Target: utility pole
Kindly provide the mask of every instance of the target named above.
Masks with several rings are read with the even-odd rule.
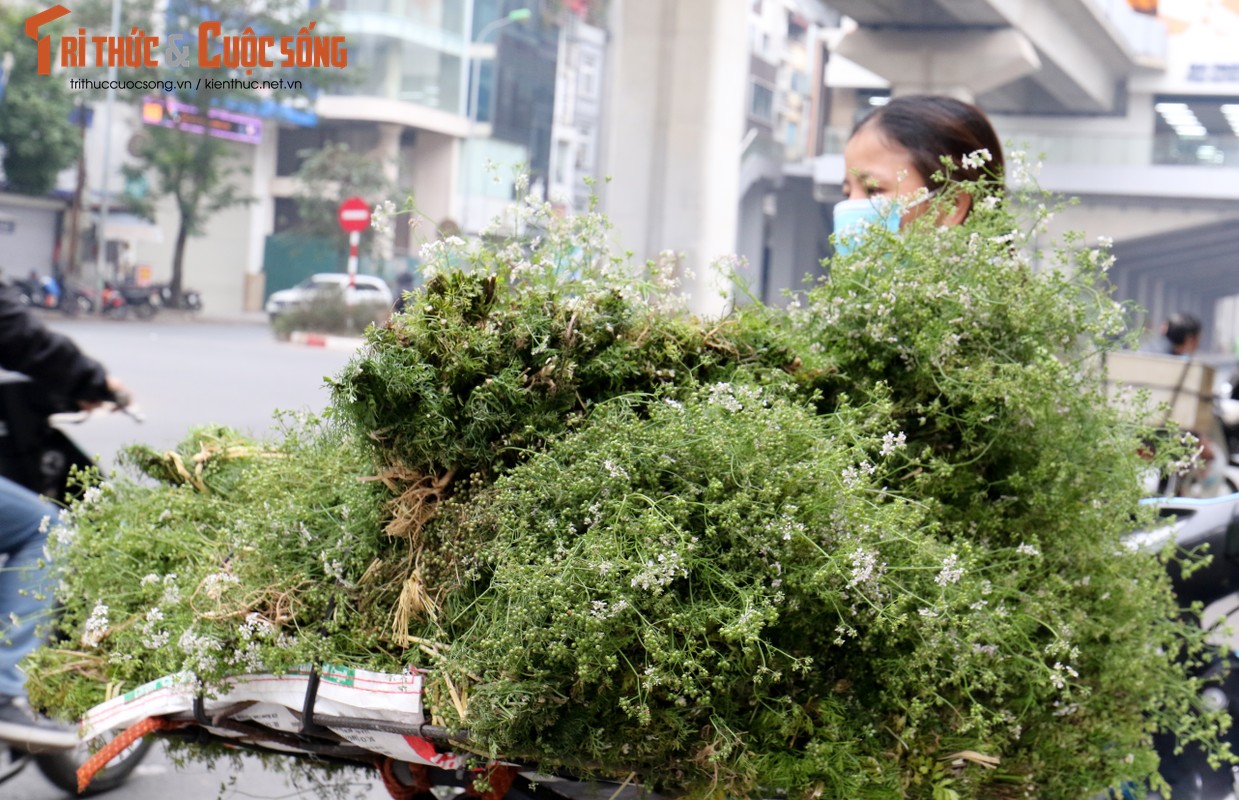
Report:
[[[77,166],[76,184],[70,214],[68,251],[65,274],[72,279],[80,276],[80,269],[78,259],[82,197],[86,180],[86,165],[85,167],[87,117],[85,104],[80,99],[77,108],[77,121],[79,126],[81,145]]]

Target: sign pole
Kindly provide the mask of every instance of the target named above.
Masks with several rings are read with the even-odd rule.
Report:
[[[349,253],[347,265],[347,269],[349,276],[349,284],[350,288],[355,288],[356,284],[355,280],[358,267],[359,253],[360,231],[354,231],[349,232]]]
[[[350,288],[356,288],[356,274],[358,269],[359,255],[360,232],[370,225],[371,213],[369,206],[361,197],[349,197],[341,203],[338,212],[338,220],[341,226],[349,235],[349,253],[347,267]]]

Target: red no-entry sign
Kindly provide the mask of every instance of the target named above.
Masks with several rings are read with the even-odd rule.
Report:
[[[359,233],[365,230],[370,224],[371,214],[369,205],[361,197],[351,197],[344,200],[341,204],[338,211],[338,221],[342,228],[348,233]]]

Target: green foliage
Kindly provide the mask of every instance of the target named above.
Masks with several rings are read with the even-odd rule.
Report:
[[[36,43],[24,35],[24,20],[39,9],[31,5],[15,8],[0,6],[0,55],[11,53],[13,57],[12,69],[2,79],[6,85],[0,105],[0,144],[4,148],[3,171],[9,190],[29,195],[44,195],[53,188],[58,173],[75,162],[81,150],[81,134],[69,119],[73,102],[63,81],[50,76],[38,76]]]
[[[390,315],[390,309],[386,303],[359,303],[351,308],[346,305],[344,291],[338,287],[327,286],[318,291],[304,306],[281,312],[272,323],[277,336],[283,338],[295,331],[307,331],[327,334],[350,335],[361,335],[369,326],[383,324]]]
[[[425,707],[434,723],[468,728],[470,750],[552,769],[627,775],[672,795],[953,799],[1088,796],[1124,781],[1157,784],[1153,733],[1168,732],[1226,758],[1217,738],[1227,715],[1202,708],[1192,666],[1203,655],[1203,631],[1180,617],[1161,555],[1129,547],[1125,535],[1154,521],[1140,501],[1140,476],[1181,454],[1144,455],[1142,414],[1107,403],[1099,360],[1123,327],[1123,310],[1108,299],[1108,252],[1072,243],[1043,254],[1023,250],[1050,214],[1035,193],[1000,202],[969,186],[952,186],[900,235],[878,228],[786,311],[753,304],[714,321],[689,316],[677,295],[678,264],[669,257],[638,271],[608,250],[606,222],[594,213],[558,222],[545,204],[525,203],[509,221],[525,240],[472,247],[452,237],[424,247],[425,284],[333,382],[333,426],[291,429],[276,458],[232,448],[228,434],[194,437],[176,458],[149,452],[134,455],[161,486],[119,481],[74,508],[80,531],[64,563],[69,645],[42,650],[29,670],[35,699],[75,713],[101,696],[103,685],[192,668],[210,681],[231,670],[280,667],[315,658],[386,670],[403,663],[431,669]],[[931,223],[956,191],[976,192],[968,225],[942,229]]]
[[[123,170],[127,178],[134,179],[150,174],[156,179],[151,193],[142,197],[129,197],[129,204],[136,213],[153,220],[155,206],[161,197],[172,195],[176,202],[185,236],[196,236],[204,234],[206,221],[218,211],[252,200],[239,189],[236,178],[242,174],[244,166],[235,146],[216,138],[189,134],[175,129],[151,128],[143,131],[134,153],[140,161],[135,165],[124,165]]]
[[[299,220],[298,229],[308,234],[339,242],[342,248],[347,238],[339,226],[338,211],[340,203],[348,197],[358,196],[366,200],[372,207],[392,199],[397,190],[386,174],[386,165],[372,153],[363,153],[352,150],[347,143],[337,142],[327,144],[316,150],[304,150],[297,153],[304,159],[294,175],[298,188],[295,198]],[[363,244],[372,254],[377,252],[379,237],[362,235]]]
[[[595,403],[624,394],[726,378],[739,364],[768,360],[791,363],[786,353],[767,354],[732,322],[709,328],[678,312],[673,263],[651,264],[652,277],[628,274],[619,263],[607,260],[595,270],[605,232],[597,215],[587,215],[546,231],[529,248],[515,245],[466,251],[463,240],[450,236],[423,249],[425,285],[412,293],[403,313],[395,315],[389,325],[370,332],[368,347],[333,384],[333,403],[337,412],[365,431],[381,463],[427,475],[454,473],[464,476],[515,462],[526,451],[583,419]]]
[[[130,451],[131,476],[116,476],[86,494],[51,537],[53,555],[62,566],[65,640],[34,655],[29,690],[34,701],[73,717],[103,700],[106,689],[126,689],[183,669],[193,669],[209,683],[229,673],[280,670],[330,656],[332,660],[398,668],[400,660],[366,638],[364,631],[380,627],[390,608],[372,604],[365,575],[382,548],[377,485],[357,480],[366,470],[352,439],[315,421],[288,418],[281,443],[265,446],[222,428],[194,431],[178,450],[163,455],[141,447]],[[378,622],[358,621],[377,614]],[[137,470],[155,481],[139,480]]]

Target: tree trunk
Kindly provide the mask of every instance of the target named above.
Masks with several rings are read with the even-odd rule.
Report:
[[[180,308],[181,304],[183,277],[183,266],[184,252],[189,233],[189,226],[186,213],[182,208],[180,217],[174,249],[172,267],[172,274],[169,287],[171,297],[170,301],[172,308]]]

